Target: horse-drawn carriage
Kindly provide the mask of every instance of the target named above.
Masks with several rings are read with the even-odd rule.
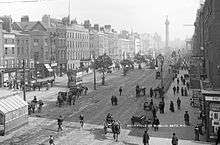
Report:
[[[140,116],[132,116],[131,120],[132,126],[133,124],[133,127],[136,122],[144,126],[145,126],[151,123],[152,121],[152,119],[148,118],[144,115]]]
[[[60,107],[65,104],[66,101],[69,105],[73,104],[74,106],[76,99],[78,99],[81,94],[82,96],[83,90],[84,92],[86,87],[84,87],[80,85],[78,86],[72,87],[68,90],[70,91],[65,91],[61,92],[63,91],[58,92],[57,103],[59,106]]]
[[[109,113],[104,121],[104,125],[103,130],[104,130],[104,134],[107,134],[108,133],[108,129],[111,129],[112,133],[115,134],[119,134],[120,132],[120,126],[119,122],[115,121],[110,113]]]

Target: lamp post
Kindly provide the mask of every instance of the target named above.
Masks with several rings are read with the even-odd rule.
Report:
[[[26,90],[25,77],[25,60],[23,58],[23,67],[22,65],[23,73],[22,71],[23,75],[23,79],[22,77],[23,80],[22,82],[23,84],[23,98],[25,102],[26,100]]]
[[[50,47],[51,45],[50,50],[50,65],[52,68],[52,62],[54,61],[53,48],[53,43],[55,45],[54,39],[55,41],[55,39],[58,35],[56,33],[52,33],[49,35],[50,39]],[[55,78],[55,73],[53,69],[54,80]]]
[[[95,51],[93,51],[92,60],[93,64],[93,68],[94,80],[94,90],[96,90],[96,73],[95,68],[96,70],[95,65]]]

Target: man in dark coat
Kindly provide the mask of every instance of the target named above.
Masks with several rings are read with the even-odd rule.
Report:
[[[176,93],[176,87],[174,85],[173,90],[174,96]]]
[[[178,139],[175,134],[174,132],[173,134],[172,141],[172,145],[178,145]]]
[[[174,112],[174,105],[173,101],[170,101],[170,111],[173,112]]]
[[[136,90],[136,97],[139,97],[140,89],[139,85],[137,83]]]
[[[154,131],[158,131],[158,126],[160,123],[159,119],[156,117],[155,117],[153,122],[154,126]]]
[[[177,94],[179,94],[179,86],[177,86]]]
[[[150,138],[146,130],[143,135],[143,145],[145,145],[149,144],[149,140]]]
[[[189,116],[188,111],[185,111],[184,117],[185,125],[188,125],[189,127]]]
[[[181,101],[179,97],[178,96],[177,102],[178,110],[180,110],[181,106]]]
[[[120,86],[119,91],[120,97],[122,94],[122,87]]]
[[[64,120],[62,116],[60,115],[57,121],[58,125],[58,133],[61,129],[61,132],[63,130],[62,127],[63,120]]]
[[[160,113],[162,114],[163,110],[163,103],[164,102],[160,101],[159,106]]]
[[[153,95],[153,90],[154,89],[150,88],[150,96],[152,99]]]
[[[184,90],[182,86],[181,89],[181,96],[184,96]]]

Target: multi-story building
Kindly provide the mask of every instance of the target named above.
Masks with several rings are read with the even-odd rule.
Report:
[[[91,29],[89,32],[89,44],[90,56],[93,57],[93,55],[96,59],[99,55],[99,38],[98,31],[94,29]]]
[[[30,53],[29,59],[32,60],[34,60],[35,72],[35,76],[40,78],[44,78],[49,76],[51,75],[53,71],[50,66],[51,58],[51,54],[50,39],[47,28],[39,21],[35,22],[30,22],[28,16],[25,16],[21,18],[21,22],[14,22],[12,26],[13,26],[13,29],[22,32],[20,33],[29,34],[30,36],[30,40],[31,46],[29,51]]]
[[[130,51],[129,51],[132,44],[132,41],[128,39],[119,38],[118,41],[118,46],[119,60],[128,59],[132,57],[130,56],[134,53]]]
[[[72,24],[68,26],[66,26],[66,37],[67,55],[67,68],[70,69],[76,69],[81,68],[84,66],[88,66],[90,62],[89,61],[90,57],[89,44],[89,30],[84,28],[83,26],[76,24]]]
[[[220,8],[220,0],[206,0],[204,4],[202,4],[200,8],[197,12],[196,20],[194,24],[195,28],[194,34],[192,39],[193,43],[191,61],[197,63],[198,68],[198,72],[201,86],[201,90],[203,96],[200,98],[203,100],[200,108],[205,117],[202,119],[205,124],[205,128],[206,136],[207,141],[211,141],[213,138],[217,137],[217,131],[219,127],[220,121],[219,122],[220,114],[219,104],[220,100],[219,98],[220,94],[219,90],[220,88],[220,58],[219,60],[220,52],[220,12],[219,14]],[[193,62],[191,64],[196,66]]]
[[[98,33],[98,41],[99,45],[98,43],[99,49],[98,47],[99,51],[99,55],[101,55],[105,54],[109,55],[109,50],[108,35],[104,32],[104,28],[100,28],[100,31]]]

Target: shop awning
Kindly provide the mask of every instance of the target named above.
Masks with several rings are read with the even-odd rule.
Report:
[[[21,96],[14,94],[16,95],[11,95],[4,97],[0,98],[0,112],[4,113],[2,114],[6,114],[8,113],[19,109],[24,107],[28,105],[27,102],[24,101],[21,97]]]
[[[47,68],[49,72],[53,72],[53,70],[50,66],[49,64],[44,64],[46,68]]]

